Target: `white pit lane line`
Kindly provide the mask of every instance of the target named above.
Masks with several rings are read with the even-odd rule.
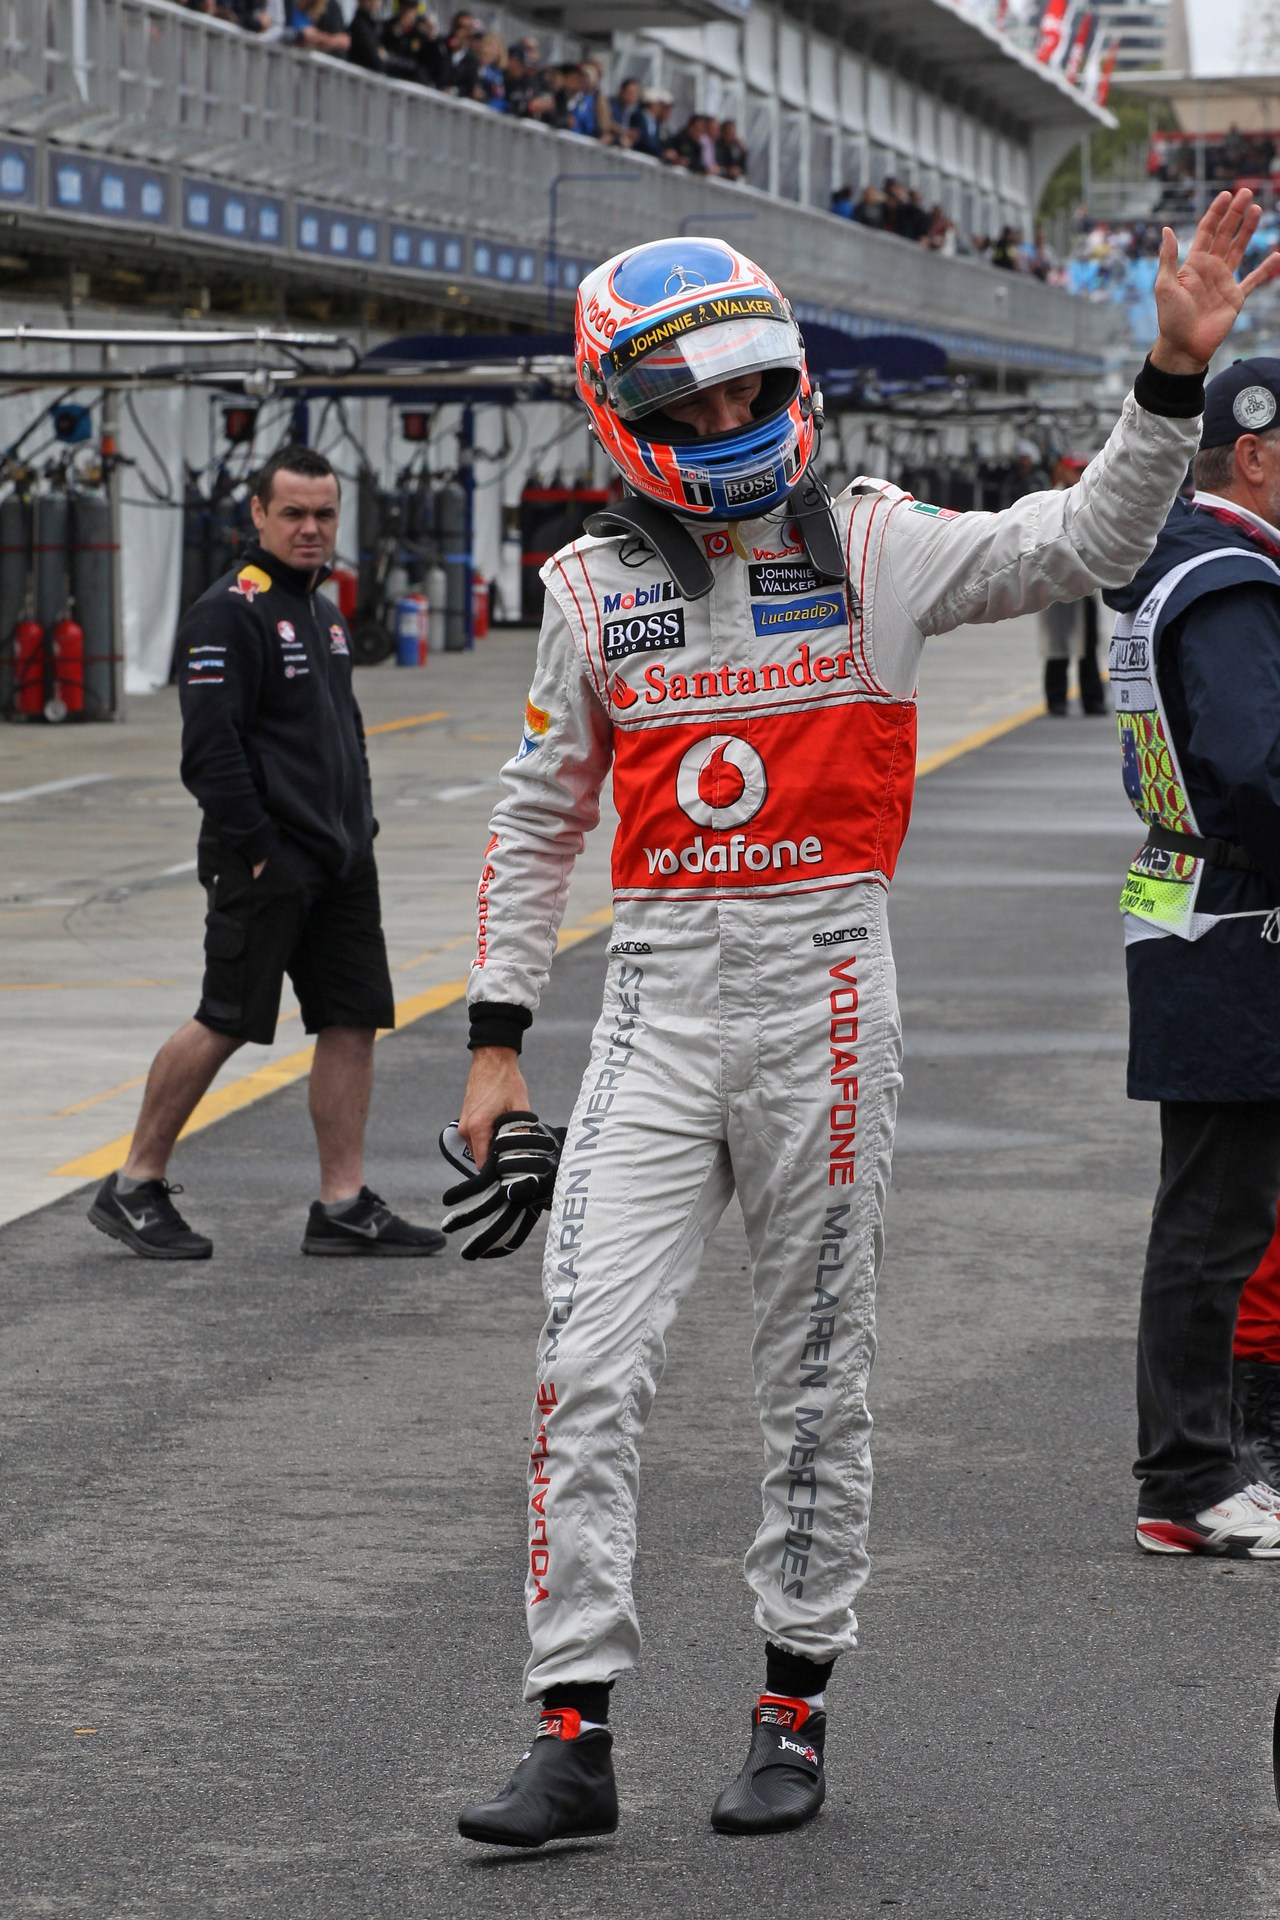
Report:
[[[70,777],[25,788],[0,792],[0,804],[12,804],[113,779],[119,776],[105,773],[96,773]]]

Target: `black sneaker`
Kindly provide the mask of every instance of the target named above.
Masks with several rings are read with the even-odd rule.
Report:
[[[751,1743],[746,1763],[735,1781],[721,1793],[712,1810],[711,1825],[717,1832],[738,1834],[772,1832],[800,1826],[816,1815],[825,1799],[824,1750],[826,1715],[799,1700],[767,1694],[761,1696],[753,1716]]]
[[[436,1254],[447,1244],[445,1236],[435,1229],[413,1225],[395,1215],[366,1185],[341,1217],[330,1217],[319,1200],[311,1205],[301,1249],[304,1254],[356,1257],[422,1257]]]
[[[494,1845],[536,1849],[552,1839],[590,1838],[614,1833],[618,1824],[618,1804],[611,1756],[612,1736],[606,1727],[579,1732],[580,1716],[574,1709],[544,1709],[533,1745],[522,1758],[506,1787],[495,1799],[464,1808],[457,1825],[462,1837]]]
[[[1250,1451],[1263,1479],[1275,1486],[1280,1480],[1280,1366],[1263,1361],[1237,1359],[1233,1366],[1233,1392],[1243,1425],[1243,1441]]]
[[[118,1173],[111,1173],[99,1188],[87,1217],[100,1231],[122,1242],[143,1258],[170,1260],[210,1259],[213,1249],[212,1241],[189,1228],[169,1197],[184,1190],[160,1177],[142,1183],[128,1195],[117,1191]]]

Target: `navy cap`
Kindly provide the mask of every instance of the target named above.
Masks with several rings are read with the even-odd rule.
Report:
[[[1237,361],[1209,381],[1206,387],[1200,449],[1204,450],[1234,443],[1242,434],[1266,432],[1280,425],[1280,357],[1260,357]]]

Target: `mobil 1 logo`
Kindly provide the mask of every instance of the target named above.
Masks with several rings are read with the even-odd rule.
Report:
[[[603,625],[603,647],[606,660],[613,661],[643,652],[684,648],[686,644],[684,607],[677,605],[607,621]]]

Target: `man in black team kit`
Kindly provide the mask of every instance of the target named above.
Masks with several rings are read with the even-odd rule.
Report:
[[[410,1256],[438,1252],[444,1236],[401,1220],[363,1183],[363,1140],[372,1085],[375,1029],[394,1026],[394,1005],[381,923],[370,782],[361,715],[354,696],[349,635],[337,607],[319,594],[337,538],[339,487],[330,462],[303,447],[287,447],[265,463],[251,503],[258,543],[188,611],[178,630],[177,652],[183,720],[182,779],[202,808],[198,872],[208,891],[203,992],[196,1014],[161,1049],[151,1068],[125,1167],[102,1183],[88,1215],[94,1225],[146,1258],[204,1259],[213,1243],[190,1229],[173,1204],[165,1170],[180,1132],[223,1064],[246,1040],[268,1045],[274,1037],[284,974],[294,982],[306,1031],[316,1035],[309,1103],[320,1159],[320,1196],[311,1209],[301,1249],[308,1254]]]

